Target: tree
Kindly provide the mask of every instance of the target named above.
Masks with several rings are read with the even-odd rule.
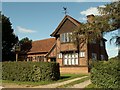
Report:
[[[118,58],[120,58],[120,47],[119,49],[120,45],[120,36],[119,36],[116,34],[113,36],[112,37],[110,40],[110,45],[112,41],[115,40],[115,45],[118,46]]]
[[[85,24],[81,23],[80,27],[75,28],[75,29],[70,36],[71,38],[72,36],[72,40],[71,41],[73,42],[77,49],[78,57],[78,62],[80,60],[79,57],[80,50],[84,45],[86,42],[86,38],[84,38],[85,34],[83,28],[84,30],[84,25]],[[84,33],[84,37],[83,35]]]
[[[101,14],[106,15],[104,16],[108,17],[108,19],[109,21],[107,22],[112,22],[108,25],[114,28],[110,30],[114,30],[118,29],[119,31],[120,27],[120,10],[119,12],[120,8],[120,1],[116,1],[118,2],[115,2],[105,5],[107,7],[104,7],[98,8]],[[113,37],[110,39],[110,44],[111,42],[111,41],[115,40],[115,45],[119,47],[118,48],[120,47],[120,39],[119,32],[118,30],[118,35],[111,36]],[[120,49],[118,52],[118,56],[120,59]]]
[[[21,61],[26,60],[26,56],[27,52],[29,52],[32,47],[32,40],[31,40],[27,37],[24,38],[19,41],[19,42],[14,45],[13,50],[13,51],[16,55],[16,61],[19,61],[17,60]]]
[[[120,1],[116,2],[114,2],[110,4],[105,5],[106,7],[99,8],[98,6],[99,11],[101,14],[101,16],[97,16],[96,14],[92,20],[92,24],[91,22],[83,23],[76,29],[75,29],[73,33],[75,33],[71,36],[74,38],[79,38],[77,39],[73,39],[74,44],[78,47],[80,46],[81,43],[80,42],[84,43],[88,42],[86,43],[91,43],[91,41],[96,40],[102,40],[100,39],[104,37],[102,36],[108,32],[112,31],[116,29],[119,29],[120,27],[120,11],[119,13],[120,7]],[[117,43],[119,44],[120,39],[119,41],[117,37],[116,40],[117,41],[118,41]],[[76,48],[78,49],[80,48]]]
[[[113,29],[117,29],[120,28],[120,11],[119,13],[120,7],[120,0],[119,1],[113,2],[109,4],[106,4],[105,7],[98,7],[99,12],[103,15],[101,16],[105,15],[104,16],[109,18],[109,20],[113,23],[111,25],[116,28]]]
[[[32,47],[32,40],[31,40],[27,37],[24,38],[19,41],[20,47],[21,45],[21,49],[20,53],[22,54],[26,54]]]
[[[13,30],[11,25],[12,25],[8,17],[7,17],[3,15],[2,16],[2,60],[4,61],[15,60],[11,57],[14,57],[14,53],[11,51],[13,46],[18,42],[18,37],[14,34],[14,30]]]

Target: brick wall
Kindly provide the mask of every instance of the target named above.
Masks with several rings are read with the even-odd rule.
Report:
[[[81,67],[83,66],[79,67],[75,67],[69,66],[71,67],[60,67],[60,73],[63,73],[61,74],[66,73],[88,73],[88,67],[83,67],[85,66]]]

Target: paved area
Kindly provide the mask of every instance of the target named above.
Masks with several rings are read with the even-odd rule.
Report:
[[[82,77],[81,77],[69,80],[57,83],[45,85],[33,87],[34,88],[55,88],[62,85],[70,83],[74,81],[79,80],[83,78],[87,77],[89,76],[84,76]]]
[[[92,83],[90,82],[92,81],[88,80],[81,83],[77,84],[76,84],[69,88],[84,88],[90,84]]]
[[[4,87],[0,86],[0,90]]]

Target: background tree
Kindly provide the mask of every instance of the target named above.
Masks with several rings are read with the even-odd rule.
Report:
[[[2,59],[3,61],[16,60],[12,57],[14,57],[14,53],[11,51],[13,46],[18,42],[18,37],[14,34],[14,30],[13,30],[11,25],[12,25],[8,17],[7,17],[3,15],[2,16]]]
[[[120,48],[119,50],[120,46],[120,30],[119,32],[120,26],[120,10],[119,12],[120,8],[120,0],[109,4],[106,4],[105,7],[98,8],[100,13],[106,17],[108,18],[108,22],[110,22],[109,26],[113,27],[114,28],[110,30],[118,30],[118,34],[114,35],[110,40],[110,44],[112,40],[115,40],[115,45],[118,46],[118,51],[119,49],[118,53],[118,57],[120,60]]]
[[[20,50],[18,58],[20,61],[26,60],[27,59],[26,55],[28,51],[29,52],[32,47],[32,40],[31,40],[27,37],[24,38],[19,41],[19,42],[21,50]]]
[[[26,54],[32,47],[32,40],[31,40],[27,37],[24,38],[19,41],[20,47],[21,45],[21,49],[20,53],[22,54]]]

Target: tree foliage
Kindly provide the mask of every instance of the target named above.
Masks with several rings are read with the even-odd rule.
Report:
[[[113,29],[117,29],[120,28],[120,10],[119,12],[120,8],[120,0],[119,1],[113,2],[109,4],[106,4],[105,7],[98,7],[99,12],[103,15],[102,16],[104,15],[105,17],[110,18],[108,19],[112,22],[112,26],[116,27]]]
[[[80,44],[84,42],[85,44],[87,39],[87,42],[91,43],[91,41],[96,40],[100,40],[102,39],[104,34],[106,34],[106,33],[120,28],[120,10],[119,12],[120,8],[120,1],[116,1],[118,2],[113,2],[109,4],[106,4],[105,7],[98,7],[98,9],[101,14],[100,16],[96,15],[92,20],[92,23],[89,22],[85,23],[81,23],[81,25],[77,28],[74,30],[72,37],[74,38],[78,38],[79,37],[80,42],[79,40],[79,43],[77,39],[73,39],[73,41],[76,46],[80,46]],[[118,35],[112,38],[116,39],[116,43],[115,41],[116,45],[118,45],[119,47],[120,41],[120,36]]]
[[[107,17],[109,21],[107,22],[112,22],[108,25],[114,28],[110,30],[114,30],[118,29],[118,36],[117,34],[113,36],[112,37],[110,40],[110,44],[111,42],[111,41],[115,40],[115,45],[119,47],[118,48],[120,47],[120,37],[119,33],[120,25],[120,0],[116,2],[115,2],[105,5],[105,7],[98,8],[101,14]],[[119,48],[118,57],[120,57],[120,50]]]
[[[4,61],[8,60],[6,61],[11,60],[12,60],[12,57],[13,53],[11,52],[12,48],[18,41],[18,37],[14,34],[14,30],[13,30],[11,25],[12,25],[9,19],[9,18],[4,15],[2,15],[2,60]]]
[[[32,47],[32,40],[31,40],[27,37],[24,38],[19,41],[20,47],[21,45],[21,49],[20,53],[22,54],[26,54]]]

